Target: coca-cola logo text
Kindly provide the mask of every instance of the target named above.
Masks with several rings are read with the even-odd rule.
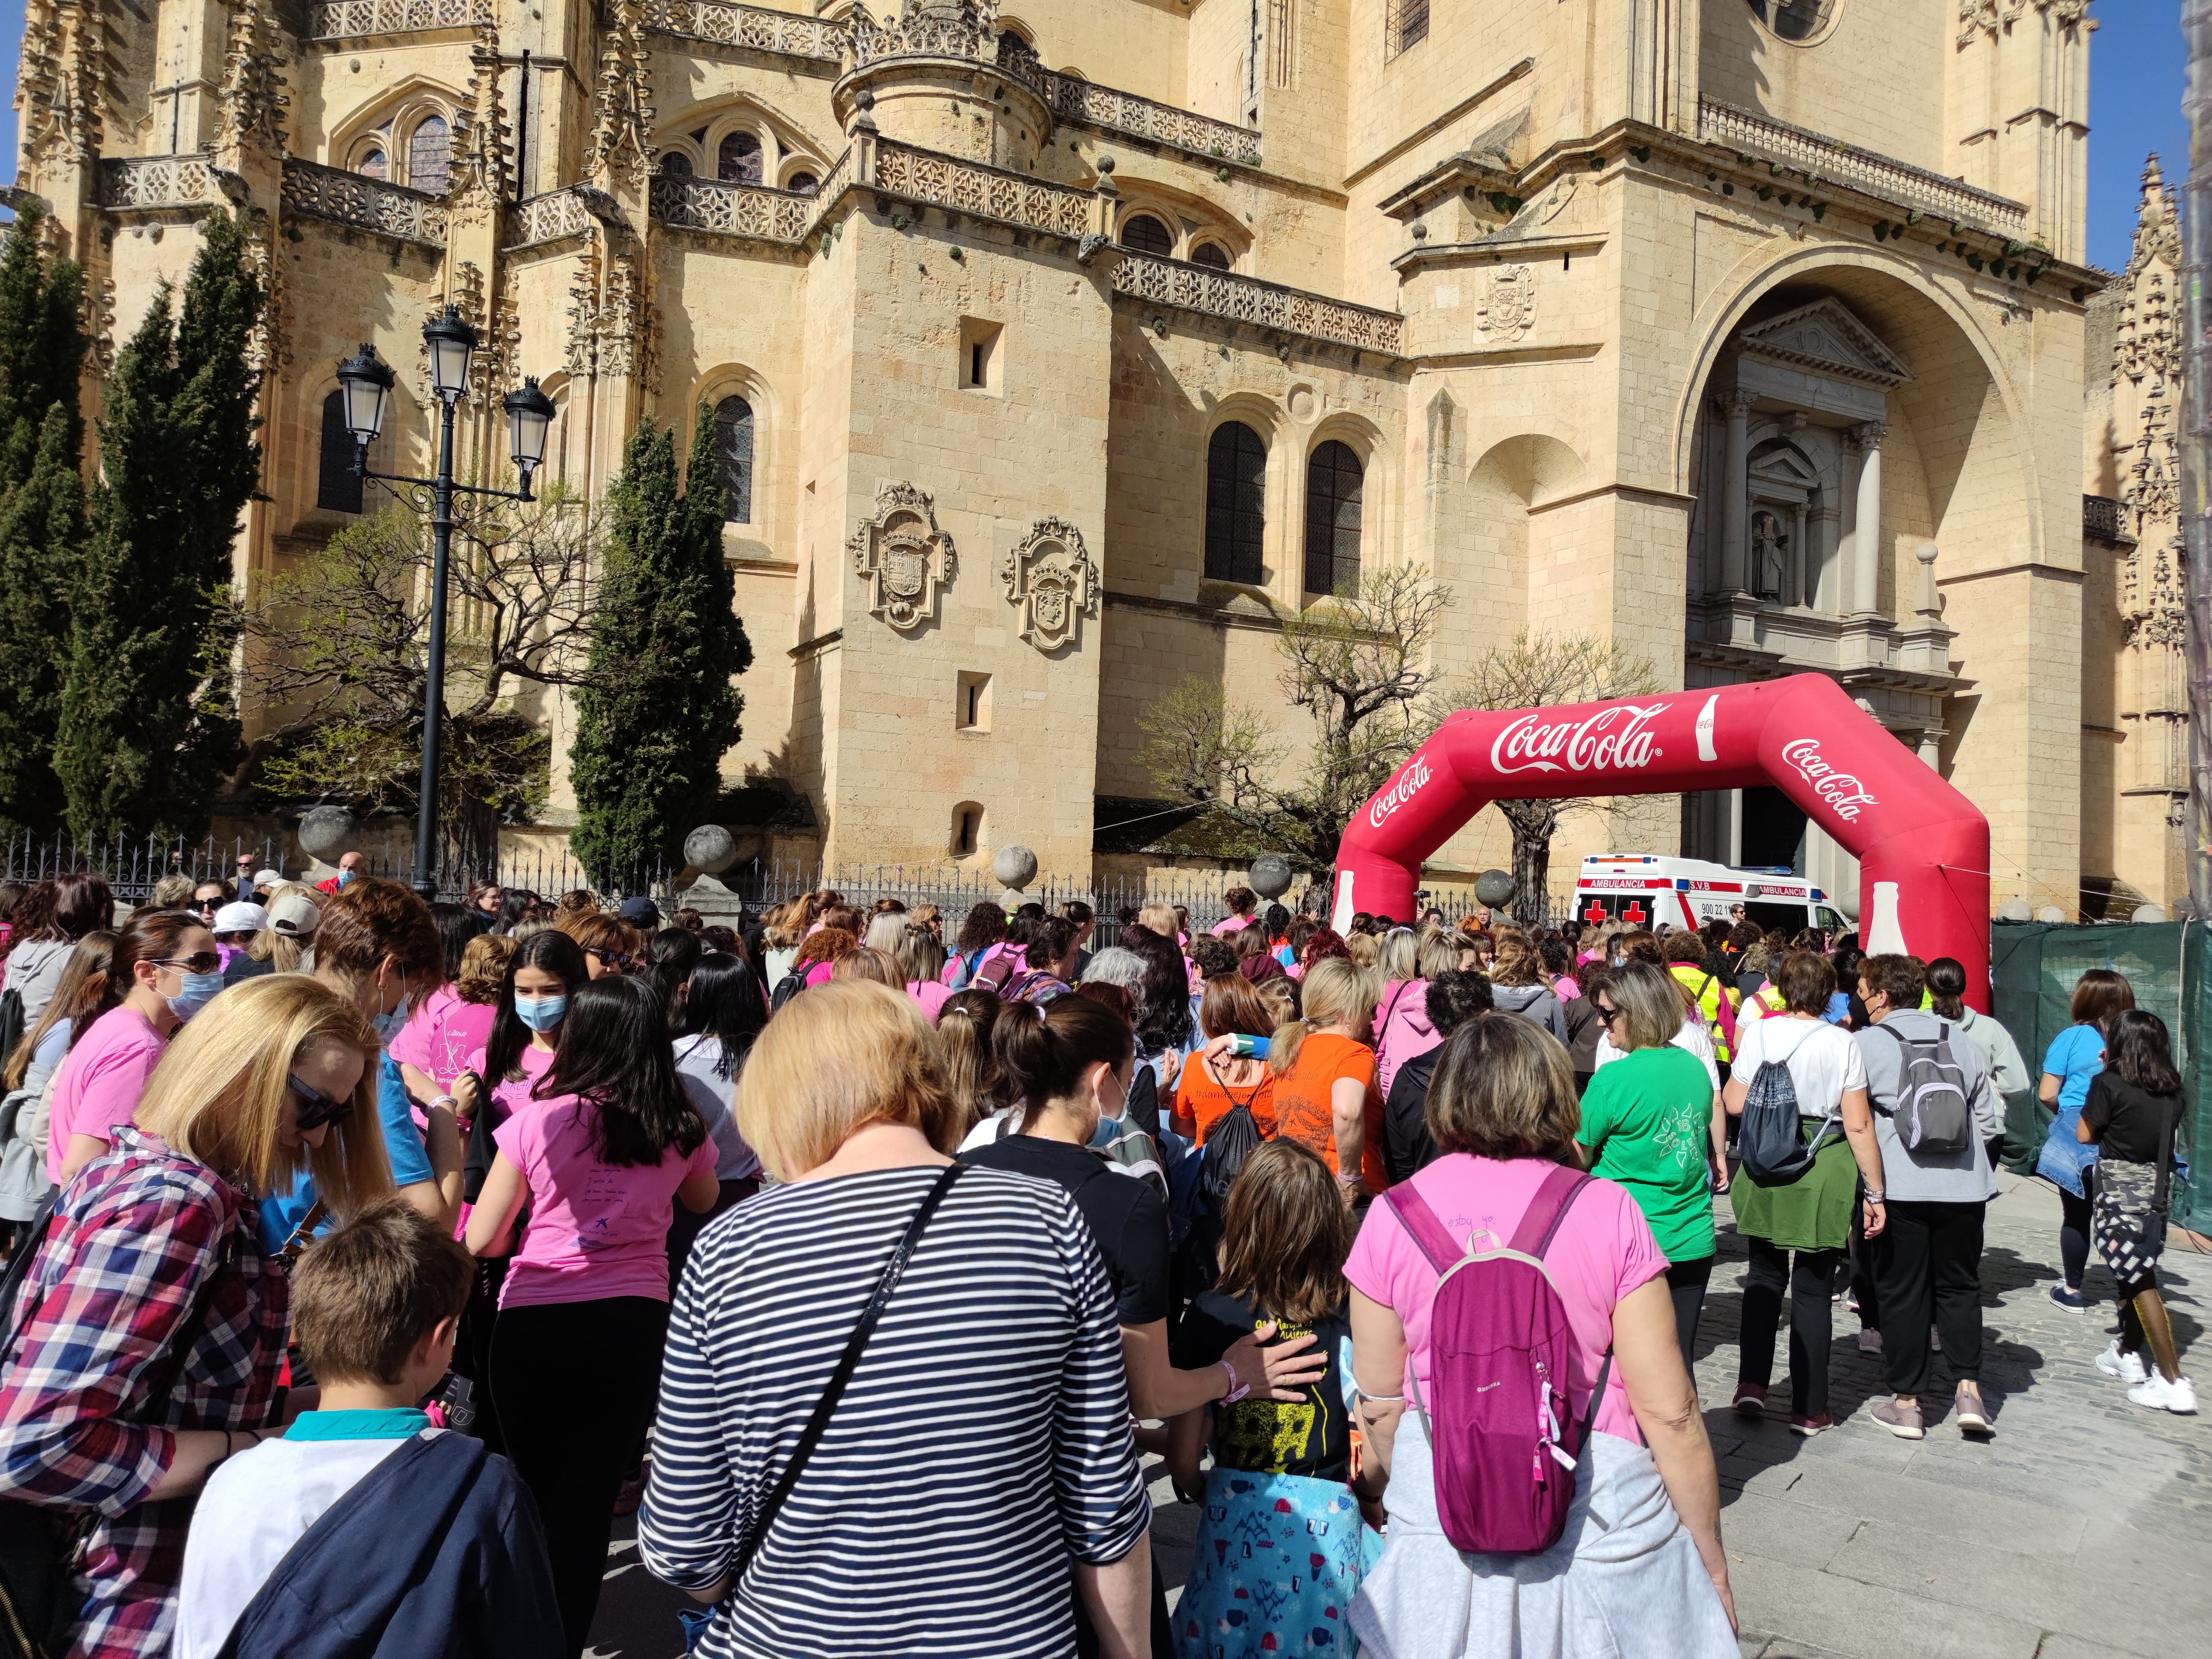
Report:
[[[1783,759],[1796,770],[1819,797],[1842,818],[1856,822],[1861,807],[1879,803],[1856,775],[1833,769],[1820,757],[1818,739],[1800,738],[1785,744],[1781,752]]]
[[[1509,724],[1492,742],[1491,767],[1502,776],[1530,770],[1579,772],[1641,769],[1656,757],[1650,723],[1668,707],[1662,703],[1642,708],[1630,703],[1605,708],[1581,720],[1545,724],[1542,712],[1526,714]]]
[[[1384,822],[1429,781],[1431,775],[1425,757],[1416,757],[1392,786],[1378,794],[1369,805],[1369,816],[1371,826],[1380,829]]]

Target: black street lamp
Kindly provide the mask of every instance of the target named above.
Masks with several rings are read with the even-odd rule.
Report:
[[[337,367],[346,423],[356,446],[356,471],[361,477],[431,490],[434,561],[414,884],[427,899],[435,896],[434,835],[442,718],[447,580],[454,494],[529,502],[532,475],[543,460],[555,407],[532,376],[502,401],[509,424],[510,455],[520,477],[521,489],[513,492],[456,483],[452,471],[457,404],[467,389],[471,356],[479,341],[477,331],[450,306],[423,327],[434,391],[442,406],[436,475],[429,480],[376,472],[367,466],[368,447],[378,437],[395,375],[368,343]]]

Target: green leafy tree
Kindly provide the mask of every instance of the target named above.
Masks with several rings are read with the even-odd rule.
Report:
[[[604,885],[616,885],[643,860],[678,855],[684,836],[710,810],[720,793],[720,760],[738,738],[743,699],[732,681],[750,665],[751,648],[733,607],[733,583],[720,549],[723,492],[717,475],[714,421],[703,404],[697,412],[695,439],[679,489],[674,431],[647,422],[629,436],[621,474],[608,490],[609,535],[591,626],[590,683],[579,692],[577,735],[570,755],[580,819],[569,839],[574,854]]]
[[[102,475],[93,500],[88,551],[74,594],[55,763],[71,831],[84,836],[134,830],[196,836],[203,832],[222,776],[243,757],[232,695],[232,656],[240,623],[230,598],[233,540],[260,469],[254,404],[258,380],[246,356],[264,298],[248,267],[243,220],[218,213],[205,222],[204,239],[178,305],[164,288],[116,364],[100,423]]]
[[[85,526],[79,384],[86,343],[77,319],[82,280],[72,261],[43,259],[40,250],[41,213],[27,204],[0,247],[0,834],[51,831],[58,823],[60,792],[51,765],[58,723],[69,592],[82,557]]]
[[[1497,710],[1542,708],[1646,695],[1660,689],[1660,676],[1650,660],[1607,638],[1594,635],[1533,635],[1524,629],[1509,641],[1486,648],[1467,672],[1443,687],[1431,701],[1426,725],[1431,730],[1457,709]],[[1516,920],[1538,926],[1550,921],[1549,864],[1551,843],[1562,818],[1574,812],[1607,809],[1610,800],[1595,798],[1500,799],[1494,804],[1511,830],[1516,891],[1511,908]]]
[[[1407,567],[1367,571],[1335,597],[1282,618],[1279,626],[1279,688],[1285,702],[1309,715],[1310,741],[1302,745],[1280,732],[1275,716],[1231,699],[1218,682],[1192,677],[1148,707],[1136,723],[1147,739],[1145,758],[1158,789],[1177,802],[1201,806],[1314,873],[1331,866],[1346,822],[1425,735],[1421,713],[1434,679],[1426,653],[1449,592]]]

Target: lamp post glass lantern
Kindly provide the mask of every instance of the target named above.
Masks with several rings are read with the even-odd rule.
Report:
[[[453,476],[453,442],[458,405],[467,390],[477,331],[450,306],[422,327],[433,385],[441,405],[436,475],[428,479],[375,472],[368,466],[368,448],[380,434],[395,375],[368,343],[337,367],[347,428],[356,446],[356,471],[361,477],[430,490],[434,548],[415,861],[415,886],[427,898],[435,896],[434,831],[441,757],[448,569],[455,495],[532,502],[532,479],[544,454],[554,407],[532,376],[502,401],[509,428],[509,452],[521,486],[514,492],[455,483]]]

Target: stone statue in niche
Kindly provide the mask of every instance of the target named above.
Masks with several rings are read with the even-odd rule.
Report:
[[[1753,514],[1751,527],[1753,554],[1753,582],[1755,593],[1763,599],[1779,600],[1784,588],[1790,538],[1777,514],[1762,509]]]
[[[896,629],[905,632],[935,617],[939,593],[954,580],[957,557],[951,538],[936,526],[933,496],[910,483],[896,480],[878,485],[875,514],[860,521],[847,542],[855,571],[868,583],[867,609]]]
[[[1532,268],[1522,263],[1493,268],[1487,274],[1485,298],[1476,313],[1476,326],[1486,340],[1494,343],[1512,343],[1530,331],[1534,321],[1534,285]]]
[[[1020,635],[1041,651],[1050,652],[1076,639],[1080,616],[1098,614],[1099,579],[1078,527],[1055,516],[1036,520],[1020,541],[1000,556],[999,572],[1008,600],[1018,609]]]

